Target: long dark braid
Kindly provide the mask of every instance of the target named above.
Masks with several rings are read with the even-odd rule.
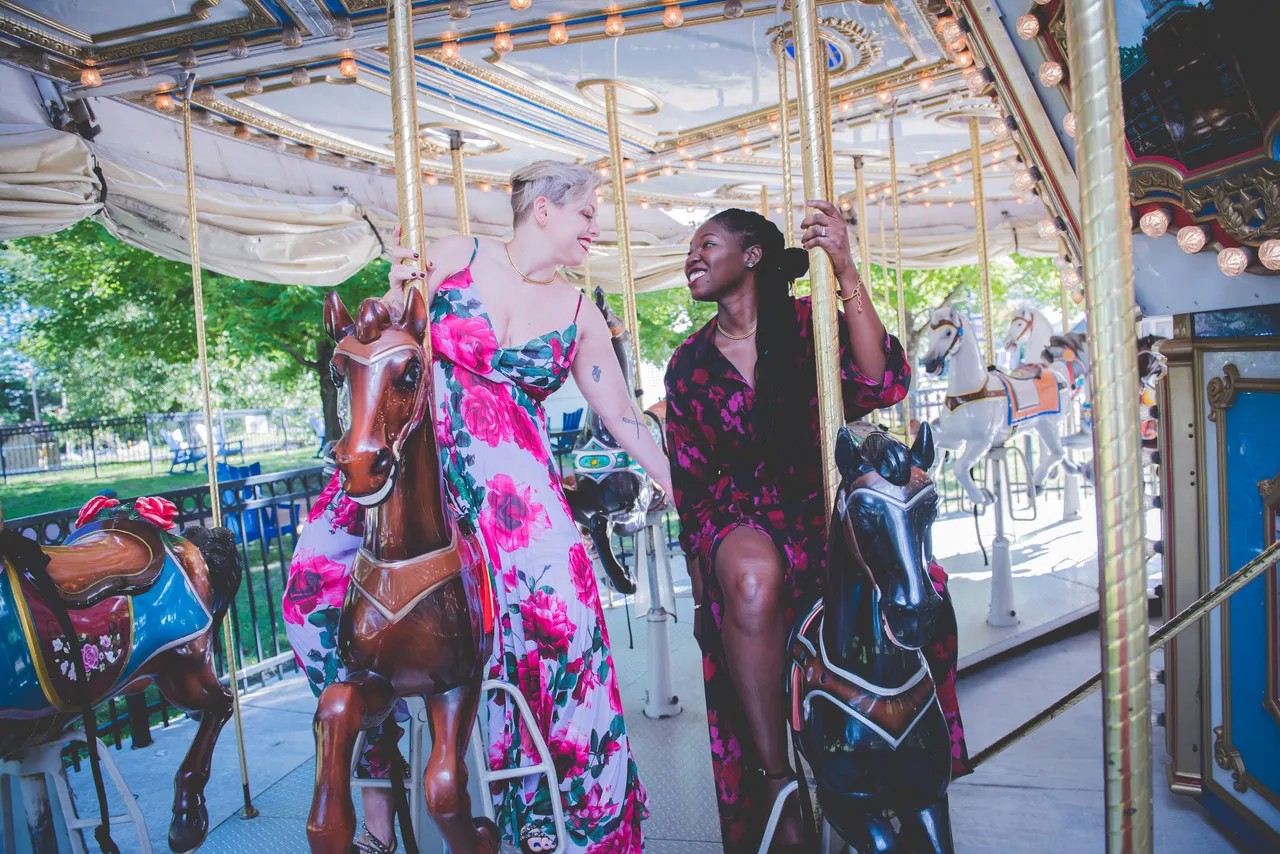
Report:
[[[758,245],[763,253],[755,269],[757,299],[756,366],[756,435],[764,450],[765,459],[774,473],[780,476],[809,443],[804,440],[811,400],[816,392],[816,376],[812,369],[796,371],[801,362],[803,336],[797,317],[794,298],[790,294],[790,284],[808,271],[808,254],[803,249],[786,248],[784,237],[775,224],[757,212],[733,208],[718,213],[711,219],[738,237],[743,250]]]

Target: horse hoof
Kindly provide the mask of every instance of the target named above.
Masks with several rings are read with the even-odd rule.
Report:
[[[476,830],[477,840],[477,851],[481,854],[498,854],[501,846],[501,834],[499,829],[493,821],[487,818],[473,818],[473,824]]]
[[[203,804],[195,808],[174,812],[169,834],[169,848],[176,854],[185,854],[200,847],[208,834],[208,817],[207,810]]]
[[[995,503],[995,497],[993,493],[986,489],[982,489],[980,495],[980,500],[974,502],[981,507],[985,507]]]
[[[1034,493],[1037,498],[1043,495],[1045,491],[1045,486],[1042,484],[1033,487]]]

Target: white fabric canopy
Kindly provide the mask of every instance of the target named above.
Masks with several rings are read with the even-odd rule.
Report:
[[[0,126],[0,239],[53,233],[93,214],[99,209],[100,183],[93,173],[93,161],[87,145],[81,138],[45,127],[9,124]]]

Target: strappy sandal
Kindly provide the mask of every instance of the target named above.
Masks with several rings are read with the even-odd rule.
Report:
[[[351,850],[351,854],[395,854],[398,844],[393,832],[392,838],[389,846],[381,841],[368,827],[363,819],[360,824],[360,835],[354,840]]]
[[[806,854],[812,850],[810,845],[804,840],[793,843],[784,843],[776,840],[778,828],[775,828],[775,839],[771,842],[770,849],[771,854]],[[796,772],[789,767],[782,771],[770,773],[759,769],[762,779],[767,783],[788,783],[796,780]],[[787,808],[785,800],[779,819],[779,828],[784,819]],[[766,822],[768,815],[771,815],[774,804],[772,802],[767,805]],[[799,792],[794,792],[787,798],[787,802],[793,797],[799,797]],[[801,835],[805,835],[802,818]]]

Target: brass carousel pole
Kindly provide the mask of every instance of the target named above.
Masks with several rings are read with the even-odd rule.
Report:
[[[769,202],[767,186],[762,182],[760,190],[760,201],[761,215],[767,219],[769,216]]]
[[[779,139],[781,154],[783,177],[782,189],[783,225],[785,241],[788,247],[793,246],[795,242],[793,177],[790,139],[789,76],[784,45],[784,39],[780,36],[775,42],[775,50],[778,66],[779,112]]]
[[[1062,330],[1064,334],[1070,331],[1071,306],[1072,302],[1068,285],[1063,280],[1060,294],[1062,321]],[[1060,253],[1062,250],[1062,240],[1059,244]]]
[[[898,325],[899,340],[905,345],[908,340],[908,325],[905,302],[902,261],[900,209],[901,205],[897,174],[896,145],[896,109],[897,103],[895,98],[890,107],[888,119],[889,129],[890,186],[895,249],[894,262],[895,267]],[[910,394],[902,399],[903,427],[904,437],[910,441]]]
[[[185,157],[189,243],[199,370],[201,386],[203,419],[206,439],[210,448],[216,451],[217,445],[214,432],[200,260],[191,116],[191,102],[196,75],[188,73],[185,77],[182,109]],[[255,818],[259,812],[252,804],[239,694],[238,671],[238,646],[232,612],[228,611],[223,621],[223,642],[228,668],[244,804],[242,818]],[[215,453],[210,455],[207,467],[212,527],[221,527],[223,523],[220,492],[218,486]]]
[[[972,160],[972,176],[974,195],[975,225],[982,296],[984,357],[986,366],[994,365],[994,334],[991,285],[983,176],[982,150],[979,131],[979,119],[975,116],[969,118],[969,131]]]
[[[463,159],[463,139],[460,131],[452,130],[449,133],[453,181],[455,193],[455,203],[458,233],[464,235],[470,235],[469,214],[466,187],[466,180]],[[414,125],[416,130],[416,113],[414,119]]]
[[[882,267],[884,291],[884,298],[887,304],[892,304],[893,287],[889,267],[887,246],[886,217],[883,196],[878,200],[879,232],[881,247]]]
[[[420,147],[416,93],[416,77],[413,58],[413,26],[410,0],[388,0],[388,46],[393,122],[393,147],[396,169],[398,213],[403,245],[418,253],[419,258],[426,259],[426,238],[422,208],[419,157]],[[427,286],[424,279],[420,284],[425,299]],[[428,344],[427,353],[429,359],[430,349]]]
[[[612,81],[605,81],[605,104],[610,153],[610,164],[617,250],[624,305],[624,322],[632,340],[635,377],[637,385],[635,392],[638,399],[642,391],[640,344],[627,211],[625,169],[618,113],[617,89]]]
[[[869,297],[874,300],[874,290],[871,285],[872,281],[869,228],[866,199],[864,167],[864,159],[862,155],[856,155],[853,159],[853,163],[855,175],[855,195],[858,232],[858,240],[860,253],[862,278],[868,285]]]
[[[1096,498],[1099,537],[1103,678],[1103,721],[1107,852],[1149,852],[1153,849],[1149,660],[1142,504],[1131,499],[1142,491],[1136,383],[1132,366],[1136,343],[1131,247],[1116,14],[1113,0],[1073,0],[1065,6],[1074,111],[1078,119],[1077,164],[1081,190],[1082,237],[1093,415],[1094,458],[1098,467]]]
[[[817,24],[816,0],[793,0],[791,9],[797,74],[805,199],[832,199],[830,116],[826,109],[827,67]],[[837,370],[839,340],[836,284],[830,260],[824,251],[810,252],[810,270],[820,427],[820,448],[823,465],[823,479],[827,507],[833,506],[839,481],[834,452],[836,436],[843,422],[842,391]]]

